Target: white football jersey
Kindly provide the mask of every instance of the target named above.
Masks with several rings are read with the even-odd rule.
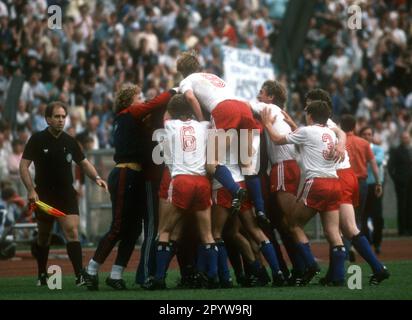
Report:
[[[306,175],[306,179],[317,178],[337,178],[335,161],[333,159],[334,155],[334,151],[337,140],[335,133],[327,127],[319,125],[310,125],[312,126],[301,127],[285,136],[288,143],[292,143],[300,146],[300,152],[304,169]]]
[[[202,107],[210,113],[219,103],[225,100],[232,99],[237,99],[231,92],[228,88],[224,80],[213,74],[209,73],[193,73],[180,82],[179,91],[183,94],[191,89]]]
[[[193,120],[184,121],[178,120],[167,120],[165,123],[166,138],[164,144],[165,156],[164,156],[172,177],[180,174],[191,175],[206,175],[206,171],[205,166],[206,162],[206,158],[208,131],[210,123],[206,121],[200,122]]]
[[[349,155],[345,147],[345,158],[343,162],[339,163],[336,164],[336,168],[337,170],[351,168]],[[337,127],[336,123],[333,120],[329,119],[328,120],[326,124],[328,128],[332,129]]]
[[[267,144],[267,151],[270,163],[273,165],[280,162],[288,160],[293,160],[297,158],[297,153],[296,149],[294,145],[276,145],[271,139],[265,128],[265,137]],[[266,108],[270,108],[272,116],[276,116],[276,119],[272,126],[282,135],[286,135],[293,131],[290,127],[284,120],[281,108],[276,105],[272,104],[268,104],[261,102],[256,103],[252,102],[250,104],[252,108],[253,112],[258,114]]]

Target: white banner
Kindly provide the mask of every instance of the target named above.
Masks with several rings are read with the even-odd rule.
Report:
[[[224,79],[228,86],[237,97],[251,101],[256,100],[256,97],[264,81],[275,79],[274,68],[270,60],[271,58],[270,54],[264,53],[260,51],[256,50],[241,49],[227,46],[222,46],[223,53]]]

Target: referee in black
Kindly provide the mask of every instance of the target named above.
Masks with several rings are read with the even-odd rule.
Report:
[[[107,191],[107,184],[97,173],[95,168],[85,157],[76,140],[63,131],[67,114],[67,107],[63,102],[55,101],[48,105],[45,112],[45,116],[48,127],[43,131],[33,134],[27,143],[20,164],[20,174],[23,182],[27,189],[29,202],[40,200],[64,212],[68,216],[56,218],[37,210],[36,215],[38,227],[38,237],[35,249],[37,253],[36,257],[38,266],[38,286],[47,285],[47,263],[52,229],[55,218],[57,219],[63,231],[66,241],[67,252],[73,266],[76,277],[76,286],[84,285],[82,274],[82,251],[78,236],[79,216],[79,211],[76,191],[73,187],[72,161],[76,162],[84,171],[86,175],[98,185]],[[34,185],[29,172],[29,167],[34,161],[35,173]]]

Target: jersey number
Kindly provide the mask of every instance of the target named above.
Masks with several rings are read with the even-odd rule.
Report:
[[[202,74],[204,78],[206,78],[213,86],[218,87],[220,88],[225,87],[225,83],[218,77],[212,74]]]
[[[322,151],[323,156],[325,160],[333,160],[334,156],[334,151],[335,145],[331,136],[330,134],[324,133],[322,136],[322,141],[327,143],[327,149]]]
[[[188,126],[186,127],[182,127],[181,130],[181,142],[182,148],[184,152],[191,152],[196,150],[196,137],[194,136],[195,132],[194,128],[192,126]]]

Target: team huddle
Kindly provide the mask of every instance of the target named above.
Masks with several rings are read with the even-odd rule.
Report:
[[[321,89],[315,89],[308,92],[305,98],[306,127],[298,127],[284,110],[287,93],[283,85],[276,81],[265,81],[257,97],[258,103],[239,100],[230,93],[224,81],[215,75],[202,72],[197,56],[184,53],[177,62],[177,69],[184,77],[179,86],[146,102],[140,101],[140,89],[136,86],[124,86],[117,95],[114,125],[115,167],[110,174],[108,183],[113,207],[113,222],[107,234],[101,239],[94,255],[82,273],[88,290],[99,290],[98,270],[118,241],[119,247],[115,264],[105,283],[117,290],[127,289],[122,274],[133,252],[142,216],[135,209],[137,202],[145,212],[151,205],[146,200],[148,176],[147,157],[155,147],[160,147],[165,163],[158,193],[158,226],[152,254],[142,252],[136,283],[149,290],[165,289],[167,271],[172,258],[176,255],[181,275],[180,288],[233,288],[229,260],[238,284],[245,287],[264,286],[271,282],[273,286],[306,286],[321,270],[312,252],[304,227],[319,212],[325,237],[329,244],[329,266],[326,276],[320,279],[320,285],[342,287],[345,283],[345,261],[347,254],[343,239],[355,248],[372,269],[370,285],[376,285],[389,277],[389,272],[372,251],[368,240],[358,229],[354,209],[358,204],[358,181],[351,166],[351,159],[346,149],[346,132],[353,130],[354,120],[346,117],[341,124],[343,131],[331,119],[331,101],[328,93]],[[153,128],[164,128],[163,135],[149,146],[145,141],[148,116]],[[382,193],[376,162],[371,157],[370,162],[375,179],[377,197]],[[292,265],[291,271],[285,261],[276,238],[275,228],[280,236]],[[271,276],[267,273],[266,264],[270,267]]]

